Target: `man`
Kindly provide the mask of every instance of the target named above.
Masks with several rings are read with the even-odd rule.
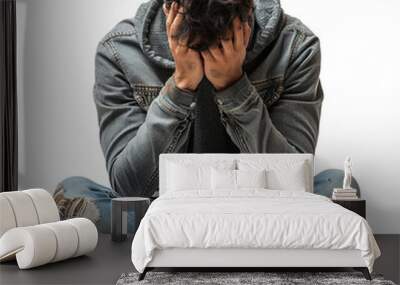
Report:
[[[96,57],[96,78],[94,93],[100,127],[100,136],[112,188],[122,195],[152,196],[158,189],[158,155],[165,152],[249,152],[253,153],[274,152],[314,152],[317,141],[321,104],[323,96],[319,81],[320,61],[319,39],[299,21],[283,13],[277,1],[259,1],[253,18],[252,0],[233,0],[228,2],[219,0],[183,1],[181,7],[175,0],[169,8],[160,0],[145,3],[140,6],[135,17],[119,24],[99,44]],[[253,83],[260,82],[269,87],[257,89]],[[204,50],[198,51],[187,47],[187,43]],[[270,100],[276,101],[269,106],[265,103]],[[209,42],[211,38],[220,42]]]
[[[106,163],[112,190],[82,178],[74,178],[61,183],[55,195],[59,205],[63,205],[64,216],[90,216],[103,231],[109,231],[110,199],[119,195],[156,197],[158,193],[158,158],[160,153],[173,152],[220,153],[315,153],[323,94],[319,78],[320,68],[320,50],[319,39],[299,20],[284,13],[277,0],[258,1],[255,7],[252,0],[190,0],[172,1],[152,0],[140,5],[134,18],[124,20],[114,27],[99,43],[96,54],[94,95],[100,129],[100,140]],[[337,185],[330,179],[329,190]]]

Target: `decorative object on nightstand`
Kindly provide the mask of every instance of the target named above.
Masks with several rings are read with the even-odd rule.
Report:
[[[361,217],[366,218],[366,200],[362,199],[344,200],[346,199],[332,199],[333,202],[340,205],[345,208],[354,212],[361,216]]]
[[[351,200],[358,199],[357,194],[357,189],[355,189],[351,187],[352,172],[351,166],[352,168],[352,161],[350,156],[347,156],[344,163],[344,171],[343,188],[334,188],[334,190],[332,194],[332,199],[345,200]]]
[[[352,164],[351,157],[349,156],[347,156],[344,163],[344,173],[343,189],[352,189],[351,187],[352,169],[351,170]]]
[[[343,188],[334,188],[332,195],[332,201],[337,204],[341,205],[341,206],[358,214],[364,218],[366,218],[366,201],[361,199],[357,195],[357,189],[351,188],[352,172],[352,161],[350,156],[347,156],[344,163],[344,171]]]
[[[135,216],[135,225],[134,229],[133,234],[135,233],[139,225],[141,220],[146,212],[151,202],[150,198],[138,197],[121,197],[112,199],[111,224],[111,235],[112,241],[122,241],[126,240],[128,232],[128,212],[131,208],[134,212]]]

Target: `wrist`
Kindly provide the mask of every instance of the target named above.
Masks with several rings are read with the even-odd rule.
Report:
[[[239,74],[238,72],[238,75],[230,77],[225,83],[219,84],[221,85],[215,84],[214,87],[215,91],[219,92],[224,90],[225,89],[226,89],[233,85],[242,78],[243,74],[243,73],[242,69]]]
[[[223,90],[214,92],[215,96],[215,100],[218,106],[225,111],[229,111],[237,108],[240,106],[244,107],[244,101],[248,100],[249,96],[256,96],[255,89],[247,76],[246,72],[243,72],[242,77],[230,86]]]
[[[193,109],[193,103],[196,101],[196,97],[194,92],[189,92],[185,90],[182,90],[176,86],[176,83],[173,76],[171,76],[166,82],[164,87],[162,91],[163,96],[159,96],[161,101],[167,101],[171,102],[173,106],[177,109],[189,110]]]
[[[176,87],[184,91],[192,92],[196,91],[197,87],[192,83],[185,79],[175,73],[174,73],[173,77],[174,77]]]

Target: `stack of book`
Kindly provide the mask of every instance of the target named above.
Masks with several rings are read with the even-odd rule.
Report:
[[[332,199],[341,200],[345,200],[358,199],[357,194],[357,190],[352,188],[348,189],[336,188],[335,187],[332,195]]]

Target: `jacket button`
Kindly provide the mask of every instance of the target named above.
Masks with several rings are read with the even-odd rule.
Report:
[[[218,104],[222,105],[223,103],[221,99],[217,99]]]
[[[193,109],[196,105],[195,101],[194,103],[193,101],[190,105],[190,109],[191,107]]]
[[[142,96],[138,95],[137,94],[136,99],[138,103],[142,103],[144,100]]]

